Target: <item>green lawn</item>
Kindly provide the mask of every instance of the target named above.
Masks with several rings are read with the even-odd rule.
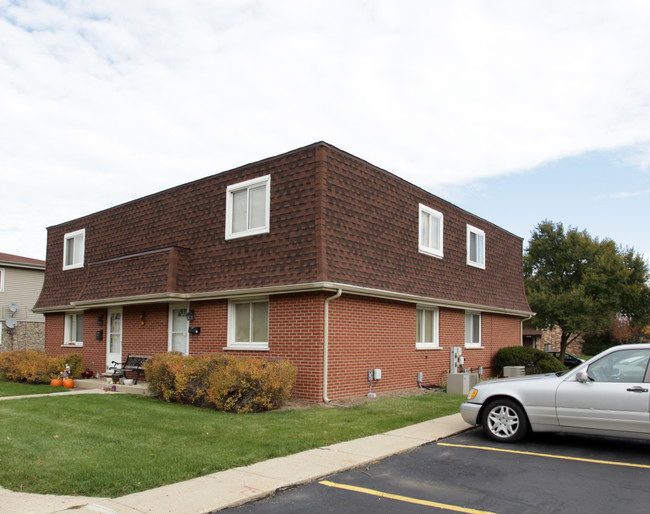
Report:
[[[52,387],[48,384],[29,384],[13,383],[8,381],[4,378],[0,376],[0,397],[15,396],[39,394],[46,394],[56,392],[66,392],[70,390],[63,387]]]
[[[260,414],[230,414],[167,403],[144,397],[106,394],[40,397],[0,401],[0,485],[15,491],[56,494],[115,497],[321,446],[383,432],[429,419],[457,413],[464,396],[433,393],[425,395],[372,401],[355,407],[316,407],[299,410],[276,411]],[[7,396],[6,389],[20,384],[0,383],[0,395]]]

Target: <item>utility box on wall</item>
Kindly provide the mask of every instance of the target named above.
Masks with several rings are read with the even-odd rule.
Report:
[[[458,394],[467,395],[472,387],[478,383],[478,374],[472,373],[451,373],[448,375],[447,390],[447,394]]]

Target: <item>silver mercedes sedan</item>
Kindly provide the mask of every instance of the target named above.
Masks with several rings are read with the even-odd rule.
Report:
[[[494,440],[502,442],[515,442],[520,440],[529,432],[559,432],[646,439],[650,439],[650,372],[648,365],[650,358],[650,344],[632,344],[612,347],[569,371],[557,373],[484,381],[474,387],[460,408],[463,419],[472,426],[481,425],[486,435]]]

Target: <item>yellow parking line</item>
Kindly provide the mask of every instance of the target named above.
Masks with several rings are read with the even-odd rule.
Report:
[[[479,446],[444,443],[438,443],[438,446],[456,447],[508,453],[514,454],[535,456],[565,460],[584,462],[627,467],[650,469],[650,465],[601,460],[581,458],[539,453],[522,451]]]
[[[473,514],[494,514],[487,511],[483,511],[461,507],[435,502],[407,497],[370,489],[349,485],[336,483],[328,481],[320,481],[319,484],[323,485],[376,496],[425,506],[429,506],[458,512]]]

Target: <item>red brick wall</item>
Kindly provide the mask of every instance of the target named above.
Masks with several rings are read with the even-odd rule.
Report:
[[[342,299],[334,301],[330,310],[330,350],[329,397],[333,400],[348,396],[366,395],[369,391],[368,369],[382,368],[382,379],[373,383],[372,392],[380,392],[412,388],[417,387],[417,372],[423,372],[423,386],[446,384],[450,361],[450,346],[462,347],[466,367],[477,373],[479,365],[484,367],[484,377],[492,376],[492,359],[498,348],[520,345],[520,319],[516,317],[486,313],[481,314],[482,348],[464,348],[465,332],[465,310],[440,308],[440,349],[415,350],[416,328],[416,305],[343,295]]]
[[[423,386],[444,385],[449,367],[449,347],[462,346],[466,369],[484,366],[484,376],[491,376],[492,357],[500,347],[520,345],[520,318],[496,314],[482,313],[482,349],[464,348],[465,326],[465,311],[445,308],[440,309],[440,349],[416,350],[416,305],[351,295],[344,295],[330,303],[328,397],[333,400],[354,396],[363,396],[369,392],[368,369],[382,368],[382,379],[373,383],[372,391],[378,393],[417,387],[417,372],[423,372]],[[298,368],[293,397],[322,401],[323,361],[323,301],[333,293],[304,294],[271,296],[269,314],[269,351],[241,351],[223,350],[227,345],[228,300],[217,300],[190,303],[196,315],[190,325],[202,328],[200,334],[189,336],[190,353],[196,355],[216,352],[273,359],[289,359]],[[151,355],[168,352],[168,304],[149,304],[123,307],[123,355],[132,354]],[[46,315],[46,352],[55,355],[76,351],[84,355],[84,365],[96,373],[105,371],[107,313],[104,309],[85,312],[84,321],[84,347],[76,349],[61,347],[64,331],[64,314],[50,314]],[[98,328],[104,329],[102,341],[96,340],[95,333]],[[100,314],[103,318],[102,328],[96,324]]]

